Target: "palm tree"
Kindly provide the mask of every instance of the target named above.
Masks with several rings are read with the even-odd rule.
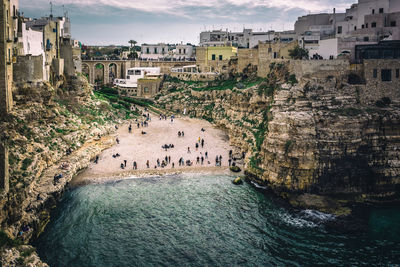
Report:
[[[131,46],[131,51],[133,46],[135,47],[137,43],[137,41],[133,40],[129,40],[129,42],[128,42]]]

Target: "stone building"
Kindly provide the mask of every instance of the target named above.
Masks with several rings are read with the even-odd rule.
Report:
[[[188,44],[184,45],[185,44],[180,44],[175,46],[177,47],[174,49],[173,58],[176,60],[186,60],[193,59],[195,55],[195,49],[193,45]]]
[[[15,17],[18,12],[18,1],[2,0],[0,12],[0,25],[2,33],[0,37],[0,84],[0,117],[7,115],[11,111],[13,104],[12,96],[13,86],[13,62],[17,59],[14,57],[15,53],[15,38],[17,35],[17,27]]]
[[[216,47],[198,47],[196,50],[196,63],[199,68],[200,72],[222,72],[228,69],[229,61],[232,57],[236,57],[238,49],[236,47],[228,46],[220,46]]]
[[[160,87],[162,82],[162,78],[158,77],[147,77],[138,80],[137,89],[137,94],[136,96],[140,98],[152,98],[160,91]]]

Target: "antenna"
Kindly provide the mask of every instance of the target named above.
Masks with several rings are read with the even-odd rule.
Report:
[[[51,1],[50,4],[50,17],[53,17],[53,5]]]

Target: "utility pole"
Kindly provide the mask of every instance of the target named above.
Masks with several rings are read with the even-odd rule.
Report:
[[[53,15],[53,5],[51,1],[50,3],[50,16],[52,19]]]

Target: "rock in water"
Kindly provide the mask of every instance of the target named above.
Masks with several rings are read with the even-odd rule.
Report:
[[[242,184],[243,182],[242,178],[240,177],[238,177],[233,180],[233,184],[238,185]]]

